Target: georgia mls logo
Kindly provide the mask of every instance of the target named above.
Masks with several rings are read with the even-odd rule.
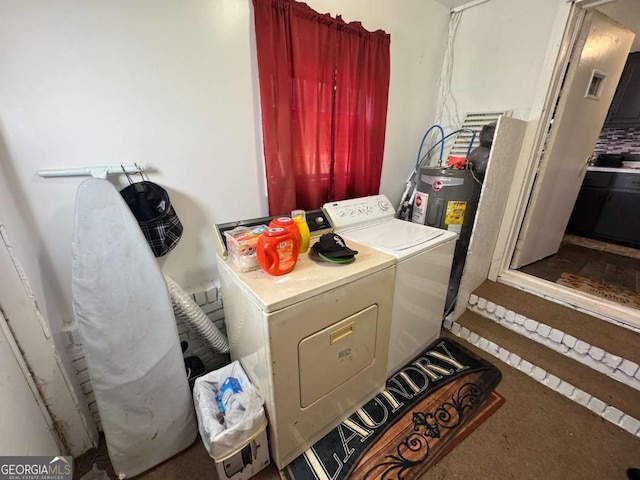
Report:
[[[71,467],[69,461],[64,457],[56,456],[49,462],[50,468],[50,470],[59,470],[60,467],[65,467],[63,468],[70,469]],[[59,465],[54,465],[57,464]]]
[[[443,187],[444,186],[442,181],[438,180],[434,182],[432,186],[435,191],[440,191]]]
[[[0,480],[71,480],[73,477],[73,459],[69,456],[43,457],[45,456],[8,456],[6,457],[0,457]]]

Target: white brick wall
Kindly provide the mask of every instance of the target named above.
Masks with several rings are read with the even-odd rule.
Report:
[[[207,373],[229,363],[229,356],[217,354],[198,339],[183,322],[177,319],[180,340],[188,342],[189,346],[184,356],[198,356],[204,362]],[[219,287],[211,283],[191,292],[194,299],[220,331],[226,336],[226,326],[224,320],[224,314],[222,301]]]
[[[75,327],[65,332],[68,339],[67,348],[70,354],[74,371],[69,373],[77,376],[90,411],[99,430],[102,430],[99,414],[89,376],[79,333]],[[183,357],[197,356],[203,361],[207,373],[231,362],[229,356],[217,354],[198,339],[181,320],[176,319],[177,327],[180,340],[189,343]],[[200,287],[190,292],[196,302],[224,335],[226,335],[223,306],[219,286],[211,283]]]

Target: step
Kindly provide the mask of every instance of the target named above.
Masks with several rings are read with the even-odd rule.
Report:
[[[454,323],[448,320],[445,324],[453,333],[474,343],[511,365],[515,365],[542,383],[586,406],[610,421],[635,434],[640,435],[640,398],[640,333],[596,318],[568,307],[506,285],[485,281],[470,297],[467,312]],[[486,318],[470,317],[472,311]]]
[[[506,285],[489,281],[485,281],[470,297],[468,307],[470,311],[477,313],[507,328],[631,387],[640,390],[640,333],[622,327]]]
[[[640,394],[637,390],[547,347],[474,312],[468,310],[454,322],[449,319],[445,321],[445,328],[458,337],[487,352],[506,364],[524,373],[544,385],[592,411],[606,420],[640,438]]]

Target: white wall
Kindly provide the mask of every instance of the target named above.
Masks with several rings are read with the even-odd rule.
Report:
[[[493,111],[513,111],[513,117],[525,120],[537,119],[540,105],[538,95],[541,90],[546,92],[548,79],[540,78],[550,61],[552,66],[556,56],[549,49],[557,39],[553,37],[558,28],[558,18],[562,28],[570,5],[566,0],[491,0],[463,11],[455,41],[454,60],[451,89],[457,103],[460,121],[466,112]],[[446,118],[443,123],[453,127]]]
[[[39,308],[50,325],[55,340],[60,346],[59,333],[73,320],[70,290],[70,246],[75,192],[80,179],[38,179],[37,169],[137,162],[146,166],[152,180],[166,186],[186,230],[177,248],[160,261],[165,271],[187,288],[216,278],[212,224],[266,214],[259,104],[251,0],[191,0],[187,2],[124,1],[36,0],[28,2],[0,1],[0,187],[0,213],[30,282]],[[559,35],[569,3],[564,0],[491,0],[463,12],[456,40],[452,87],[460,112],[499,109],[513,110],[516,117],[535,122],[539,116]],[[309,4],[318,11],[342,15],[346,21],[361,21],[369,31],[381,28],[391,34],[391,78],[386,141],[381,189],[396,205],[412,167],[422,134],[434,121],[438,78],[441,71],[450,12],[435,0],[350,0],[309,0]],[[64,365],[70,363],[61,349]]]
[[[26,199],[17,181],[5,147],[0,138],[0,276],[1,280],[0,297],[0,307],[7,320],[8,327],[24,356],[34,381],[38,385],[41,395],[65,442],[66,448],[65,454],[78,455],[97,443],[98,436],[90,416],[88,405],[77,400],[82,394],[78,380],[73,373],[69,352],[63,347],[65,336],[61,329],[64,305],[58,284],[54,281],[48,281],[46,274],[51,272],[47,257],[43,253],[43,239],[38,236],[34,218],[26,207]],[[27,425],[29,406],[25,404],[25,408],[12,412],[23,420],[25,429],[37,428],[37,425]],[[56,328],[51,328],[47,318],[54,319]],[[0,362],[0,368],[6,367]]]
[[[0,56],[3,66],[0,82],[0,112],[9,173],[26,202],[25,211],[33,216],[38,235],[46,240],[42,252],[49,261],[52,280],[56,280],[68,304],[73,199],[79,179],[38,179],[34,173],[41,168],[139,162],[152,170],[151,179],[167,186],[186,231],[177,249],[161,261],[178,282],[189,285],[209,280],[214,272],[211,224],[266,214],[260,126],[250,0],[170,2],[160,5],[151,1],[86,2],[67,0],[63,2],[4,2],[0,38]],[[414,0],[395,5],[382,0],[343,2],[336,0],[318,0],[309,2],[316,10],[342,14],[346,20],[361,20],[368,29],[383,28],[392,35],[392,74],[383,191],[398,197],[413,160],[419,136],[433,120],[436,79],[440,69],[448,11],[436,2]]]
[[[512,229],[513,219],[517,216],[521,198],[527,196],[533,179],[531,166],[537,151],[537,136],[541,127],[540,122],[551,84],[553,69],[557,59],[572,4],[565,0],[491,0],[463,11],[455,41],[454,61],[451,90],[457,102],[458,115],[461,120],[466,112],[495,111],[511,111],[514,117],[528,122],[519,156],[513,158],[512,162],[503,162],[503,168],[510,170],[503,175],[514,173],[495,251],[484,253],[493,256],[494,269],[505,258],[507,245],[513,235],[517,235],[517,230]],[[444,118],[443,124],[448,125],[451,118]],[[497,272],[493,271],[492,276],[494,280]]]
[[[198,0],[166,2],[117,0],[106,2],[73,0],[20,2],[0,0],[0,173],[4,185],[0,213],[15,244],[38,305],[60,347],[60,333],[72,320],[70,282],[74,196],[80,178],[42,179],[35,174],[38,169],[139,162],[149,170],[151,179],[166,187],[186,230],[177,248],[160,261],[165,272],[186,288],[216,278],[212,224],[267,214],[264,183],[259,104],[251,0]],[[391,34],[391,80],[382,189],[396,204],[412,166],[421,135],[434,120],[436,89],[446,38],[448,10],[434,0],[406,0],[397,3],[384,0],[312,0],[307,3],[319,11],[342,15],[346,21],[361,21],[368,30],[384,29]],[[70,364],[64,349],[59,348],[65,365]],[[113,179],[122,186],[124,179]]]

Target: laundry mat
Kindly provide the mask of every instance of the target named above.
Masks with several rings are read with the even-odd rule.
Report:
[[[281,471],[280,476],[286,480],[328,479],[373,480],[416,480],[505,402],[494,390],[501,378],[501,373],[496,367],[449,339],[440,338],[388,380],[384,389]]]
[[[640,309],[640,293],[638,293],[626,288],[599,282],[569,273],[562,273],[556,281],[557,284],[565,286],[577,290],[605,299],[619,303],[633,308]]]

